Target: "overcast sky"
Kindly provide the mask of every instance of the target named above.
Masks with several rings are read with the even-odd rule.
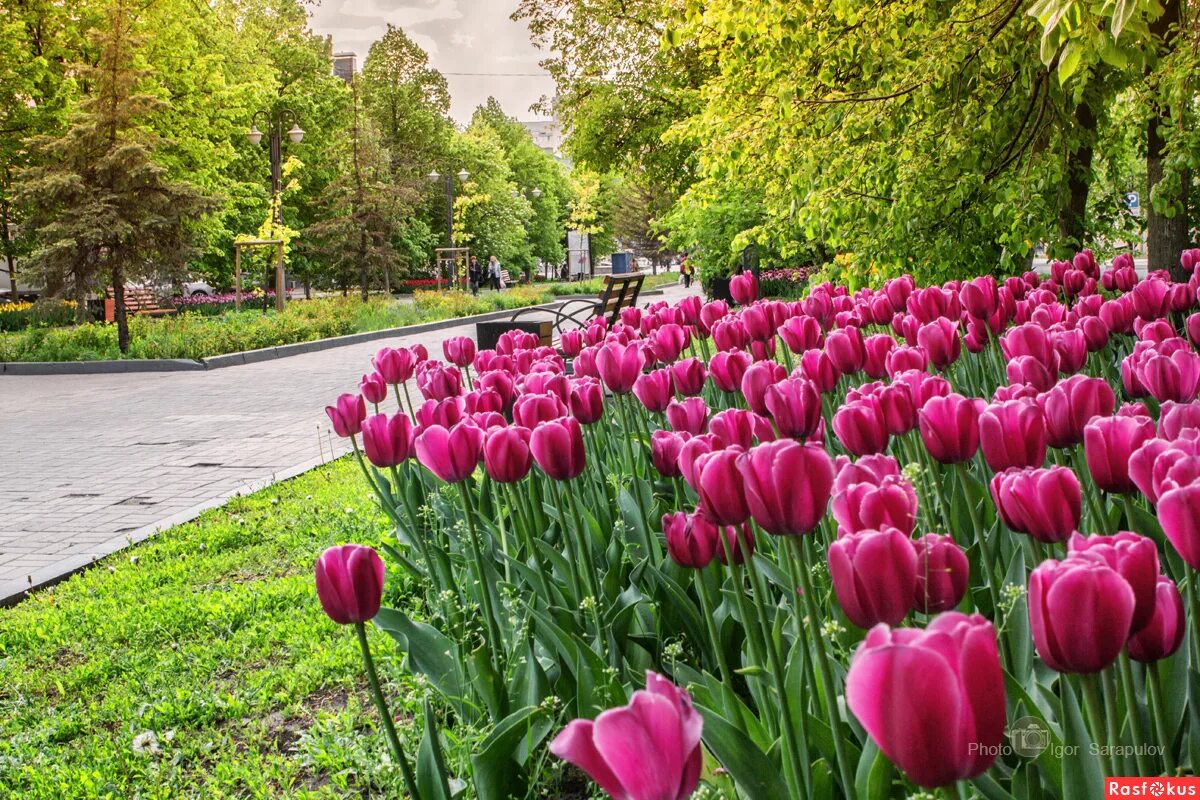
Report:
[[[360,69],[371,43],[382,36],[388,23],[400,27],[429,54],[432,65],[446,75],[452,99],[451,114],[457,121],[467,122],[476,106],[485,102],[488,96],[495,96],[507,113],[522,120],[542,118],[528,109],[544,95],[553,93],[553,82],[538,65],[540,55],[530,41],[526,25],[510,20],[518,0],[323,0],[310,11],[313,30],[321,35],[332,35],[335,51],[346,50],[356,52]]]

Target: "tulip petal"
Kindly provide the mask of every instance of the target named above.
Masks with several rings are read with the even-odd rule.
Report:
[[[627,796],[624,786],[609,767],[604,758],[597,749],[594,742],[594,723],[589,720],[573,720],[561,731],[549,745],[550,752],[582,769],[606,792],[614,798],[622,798]]]

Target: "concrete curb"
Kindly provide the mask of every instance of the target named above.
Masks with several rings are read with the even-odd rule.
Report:
[[[0,375],[62,375],[192,371],[211,370],[278,359],[376,340],[423,333],[505,318],[518,311],[533,310],[550,310],[573,297],[564,295],[562,300],[544,304],[408,326],[380,330],[208,357],[199,360],[183,359],[140,359],[60,362],[0,362]],[[660,288],[640,293],[640,298],[660,296],[664,293]]]
[[[206,511],[222,506],[233,498],[251,494],[329,463],[331,459],[321,458],[283,469],[266,479],[248,482],[242,487],[215,497],[146,526],[122,533],[92,547],[87,552],[66,558],[33,572],[23,581],[7,581],[0,583],[0,607],[12,606],[23,600],[32,592],[52,586],[92,566],[102,559],[128,547],[142,542],[167,529],[193,521]]]

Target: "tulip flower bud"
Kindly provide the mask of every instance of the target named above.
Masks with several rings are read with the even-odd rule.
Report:
[[[686,568],[703,569],[711,563],[720,544],[716,525],[709,520],[701,518],[701,511],[689,515],[682,512],[667,513],[662,518],[662,526],[669,556],[678,565]]]
[[[704,362],[698,358],[694,357],[675,362],[671,367],[671,375],[675,389],[679,394],[685,397],[692,397],[697,396],[702,392],[708,372]]]
[[[821,446],[788,440],[757,445],[736,461],[736,467],[744,482],[744,497],[749,514],[767,532],[774,535],[804,535],[814,530],[824,515],[829,502],[833,481],[833,463]],[[726,517],[714,514],[717,519],[728,524],[736,524],[742,520],[733,515]],[[701,479],[703,485],[708,482],[707,464]]]
[[[1135,605],[1130,629],[1135,633],[1148,623],[1154,611],[1156,582],[1159,575],[1159,562],[1157,548],[1153,540],[1131,532],[1123,531],[1111,536],[1097,535],[1085,537],[1077,533],[1072,535],[1068,543],[1068,554],[1074,558],[1097,558],[1120,574],[1129,584],[1134,593]]]
[[[1058,448],[1070,448],[1083,441],[1084,428],[1093,418],[1111,416],[1115,407],[1115,394],[1105,379],[1076,375],[1059,383],[1049,391],[1039,396],[1038,401],[1045,419],[1048,445]]]
[[[462,374],[457,368],[447,365],[441,365],[437,362],[425,362],[427,368],[419,369],[416,376],[418,388],[426,399],[433,400],[442,400],[460,395],[462,388]]]
[[[427,427],[416,438],[415,449],[418,460],[428,469],[448,484],[462,482],[473,473],[481,457],[484,437],[484,431],[470,421],[462,421],[448,429],[439,425]]]
[[[709,361],[709,372],[715,384],[722,392],[735,392],[739,390],[744,375],[751,363],[751,357],[741,350],[719,352]]]
[[[967,398],[954,392],[944,397],[932,397],[922,407],[918,414],[919,428],[922,440],[931,456],[942,464],[955,464],[971,459],[979,446],[978,418],[985,407],[984,400],[977,398]]]
[[[862,629],[870,628],[879,623],[896,625],[912,610],[917,584],[917,555],[912,543],[905,534],[893,529],[882,530],[865,530],[840,536],[829,546],[828,561],[832,582],[839,604],[851,622]]]
[[[883,753],[898,766],[913,783],[929,789],[972,778],[988,770],[1001,751],[1006,719],[1004,683],[994,626],[982,616],[948,612],[937,616],[926,629],[891,629],[885,625],[876,626],[867,635],[852,660],[846,679],[846,703]]]
[[[385,347],[378,351],[374,357],[372,362],[375,369],[383,378],[386,383],[396,385],[404,383],[412,377],[416,364],[416,359],[412,351],[405,348],[391,348]]]
[[[668,323],[659,328],[651,337],[651,346],[658,361],[669,364],[676,362],[682,351],[687,348],[690,343],[690,336],[685,328],[675,323]]]
[[[767,390],[787,377],[786,369],[776,361],[758,361],[750,366],[744,373],[740,387],[750,409],[758,414],[763,415],[767,414],[766,397]]]
[[[485,438],[483,446],[483,456],[484,468],[489,477],[500,483],[515,483],[524,478],[531,469],[533,461],[529,445],[532,431],[519,425],[491,429]]]
[[[897,476],[888,476],[876,483],[856,483],[833,495],[831,510],[839,525],[839,536],[863,530],[896,529],[909,536],[915,527],[917,500],[915,491],[909,481]]]
[[[569,403],[571,414],[582,424],[586,425],[596,423],[603,415],[603,389],[598,379],[585,377],[572,379],[570,385],[570,399]]]
[[[347,393],[340,395],[333,406],[327,406],[325,410],[330,419],[335,433],[341,437],[352,437],[360,432],[362,422],[366,416],[366,408],[364,398],[358,394]]]
[[[377,405],[385,400],[388,395],[388,384],[384,381],[382,376],[378,372],[374,372],[362,376],[360,383],[360,393],[366,402]]]
[[[679,456],[683,446],[692,436],[687,433],[678,433],[661,430],[657,430],[652,433],[650,448],[652,464],[662,477],[672,478],[681,476],[679,461]]]
[[[1165,576],[1158,576],[1155,587],[1153,612],[1149,621],[1128,639],[1127,648],[1131,659],[1143,663],[1151,663],[1168,657],[1175,653],[1181,645],[1186,629],[1186,621],[1182,599],[1175,583]]]
[[[742,306],[749,305],[757,300],[759,291],[758,280],[752,272],[744,272],[733,276],[730,280],[729,288],[730,294],[735,303]]]
[[[476,344],[471,338],[464,336],[455,336],[445,339],[442,343],[443,353],[447,361],[460,368],[465,368],[471,364],[476,354]]]
[[[1086,461],[1096,485],[1103,491],[1119,494],[1131,494],[1136,488],[1129,476],[1129,461],[1132,454],[1146,441],[1155,437],[1155,424],[1149,417],[1133,417],[1111,416],[1095,418],[1084,427],[1084,445]]]
[[[1047,469],[1014,468],[997,474],[990,483],[991,494],[1001,520],[1013,531],[1029,534],[1039,541],[1050,543],[1063,541],[1078,528],[1081,517],[1081,491],[1078,479],[1073,471],[1066,467],[1054,466]]]
[[[673,398],[673,389],[670,369],[663,368],[639,375],[633,385],[633,393],[646,409],[654,413],[663,413]]]
[[[834,431],[846,449],[857,456],[883,452],[887,447],[889,439],[888,426],[879,400],[874,397],[865,397],[856,402],[850,402],[843,406],[834,414],[832,423]]]
[[[643,368],[643,358],[640,346],[636,343],[623,345],[612,341],[600,347],[596,354],[595,361],[599,376],[609,390],[618,394],[625,394],[631,391]]]
[[[390,418],[383,414],[374,415],[363,422],[361,430],[363,437],[363,450],[368,460],[376,467],[385,468],[396,466],[411,456],[413,443],[413,429],[411,421],[406,414],[400,413]]]
[[[811,382],[800,378],[788,378],[768,387],[765,394],[765,406],[775,423],[781,435],[792,438],[804,439],[812,435],[822,420],[821,394]]]
[[[917,555],[914,606],[917,610],[927,614],[938,613],[952,609],[960,603],[965,595],[969,577],[969,564],[965,552],[956,544],[951,536],[929,533],[914,543]]]
[[[1200,431],[1200,402],[1195,402],[1184,404],[1168,401],[1162,404],[1158,425],[1158,434],[1160,438],[1171,440],[1179,439],[1185,430]]]
[[[939,318],[922,326],[917,333],[917,343],[927,354],[931,363],[939,370],[943,370],[958,360],[961,354],[962,341],[958,333],[958,323],[944,318]]]
[[[572,417],[564,417],[559,419],[543,422],[533,429],[530,442],[530,447],[533,457],[540,469],[553,479],[564,481],[578,477],[583,472],[586,465],[585,449],[580,422]]]
[[[697,490],[702,508],[716,522],[727,525],[740,525],[750,517],[743,479],[739,472],[738,461],[743,452],[741,448],[734,446],[700,455],[694,459],[694,473],[698,481]]]
[[[1134,593],[1126,580],[1117,572],[1098,560],[1069,558],[1064,561],[1048,560],[1037,566],[1030,575],[1028,597],[1030,625],[1037,653],[1047,665],[1058,672],[1096,673],[1114,664],[1129,635],[1135,604]]]
[[[384,564],[375,550],[362,545],[348,544],[327,548],[316,561],[315,578],[318,597],[325,612],[337,624],[350,624],[366,622],[375,617],[380,608],[385,575]]]
[[[1044,463],[1047,442],[1043,412],[1033,399],[1017,399],[987,406],[979,417],[980,442],[986,462],[993,471],[998,472],[1014,467],[1039,467]]]
[[[800,354],[810,349],[822,348],[824,341],[824,336],[819,322],[813,317],[806,315],[789,318],[779,327],[778,332],[786,345],[795,354]]]
[[[707,431],[709,410],[705,401],[699,397],[690,397],[683,401],[672,400],[666,410],[666,416],[671,429],[677,432],[684,432],[694,435],[699,435]]]
[[[1163,486],[1165,490],[1159,498],[1158,509],[1159,521],[1167,538],[1185,562],[1195,570],[1200,570],[1200,480],[1194,480],[1190,483],[1181,487],[1171,482]]]

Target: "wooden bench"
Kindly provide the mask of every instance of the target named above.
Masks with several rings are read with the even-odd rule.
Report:
[[[639,273],[608,275],[604,277],[604,290],[596,299],[580,297],[569,299],[553,309],[528,308],[519,310],[505,323],[480,323],[493,326],[501,325],[530,330],[526,325],[542,325],[537,332],[545,345],[557,346],[557,339],[566,330],[585,327],[594,317],[605,316],[610,325],[617,323],[622,309],[635,307],[646,275]],[[555,318],[541,323],[522,322],[520,317],[538,313],[551,313]]]
[[[124,291],[125,307],[127,315],[163,316],[177,313],[177,308],[164,308],[160,306],[153,292],[147,289],[132,288],[126,287]],[[115,297],[113,288],[109,287],[104,306],[105,320],[110,323],[115,321]]]

